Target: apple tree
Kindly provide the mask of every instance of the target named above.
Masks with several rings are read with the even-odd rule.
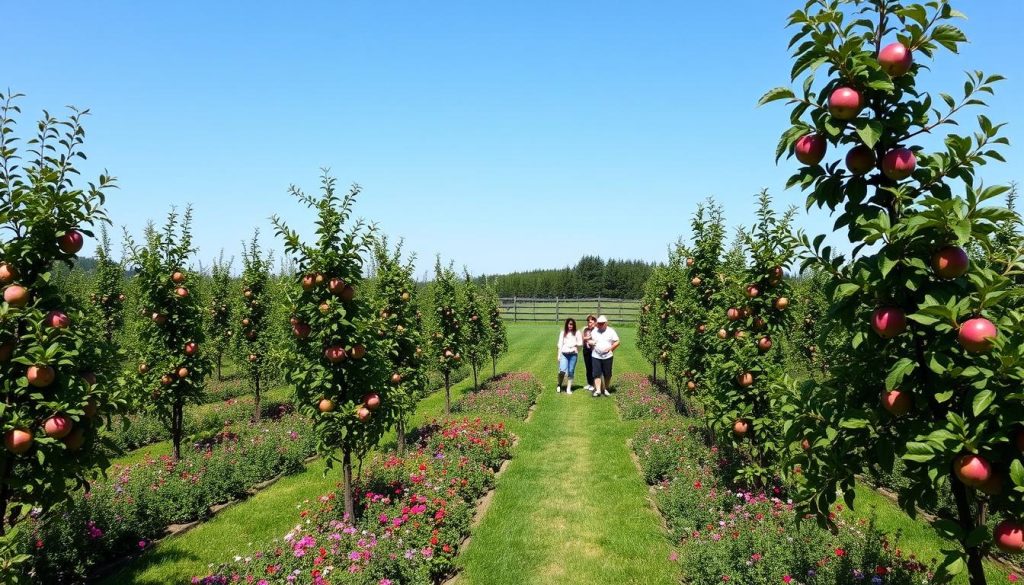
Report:
[[[462,311],[467,323],[465,330],[465,341],[464,346],[467,359],[472,369],[475,390],[479,387],[478,373],[489,354],[489,332],[483,309],[484,305],[481,290],[473,281],[467,269],[464,273],[463,294],[464,301]]]
[[[980,166],[1002,160],[1002,126],[978,114],[975,133],[941,132],[956,126],[967,109],[982,106],[1001,76],[970,71],[959,96],[921,90],[918,79],[941,65],[937,59],[944,51],[955,52],[967,38],[952,22],[962,16],[946,0],[923,3],[873,0],[866,2],[810,2],[792,14],[794,65],[790,76],[798,89],[780,88],[769,91],[760,102],[787,100],[791,125],[783,134],[777,155],[792,154],[802,165],[788,183],[808,191],[808,205],[828,208],[836,217],[835,228],[854,244],[848,259],[825,244],[826,235],[803,238],[808,264],[830,273],[831,314],[851,332],[848,363],[834,366],[827,381],[799,386],[790,413],[796,417],[788,435],[794,444],[808,438],[809,448],[801,457],[804,505],[825,519],[838,490],[852,506],[855,475],[871,465],[890,472],[897,456],[906,463],[908,488],[900,502],[911,515],[918,506],[932,509],[941,486],[951,488],[957,514],[935,520],[935,528],[961,546],[945,551],[938,580],[967,571],[971,585],[986,583],[981,560],[993,544],[1006,552],[1024,552],[1024,466],[1021,461],[1024,340],[1020,314],[1006,306],[1014,275],[1022,273],[1020,250],[1004,265],[970,259],[966,248],[988,249],[1001,224],[1020,221],[1014,214],[991,203],[1008,188],[983,185],[977,175]],[[987,514],[1004,518],[992,531],[982,520]],[[838,161],[827,158],[830,149],[839,153]]]
[[[462,301],[459,292],[459,284],[452,266],[443,267],[438,256],[435,263],[435,279],[431,286],[432,302],[434,313],[430,326],[432,348],[437,359],[438,367],[443,377],[445,386],[445,413],[450,415],[451,397],[450,392],[452,372],[458,368],[462,358],[461,353],[465,337],[459,318],[462,314]]]
[[[416,284],[413,279],[414,258],[411,254],[407,261],[402,259],[402,242],[397,243],[393,251],[389,249],[387,237],[380,236],[374,244],[374,256],[376,272],[376,285],[374,289],[373,302],[381,321],[379,325],[379,336],[388,349],[387,353],[392,372],[398,374],[399,381],[390,395],[395,411],[397,443],[399,453],[404,454],[409,419],[421,397],[425,395],[427,388],[426,363],[427,355],[424,351],[424,344],[422,316],[418,309]]]
[[[113,412],[124,409],[127,400],[110,363],[114,354],[96,322],[91,328],[86,321],[86,304],[61,292],[51,277],[58,264],[72,266],[95,225],[108,221],[103,209],[107,191],[115,185],[113,178],[103,174],[83,188],[76,185],[85,133],[83,119],[89,111],[73,109],[64,120],[46,113],[36,126],[36,134],[22,147],[16,132],[19,95],[0,94],[0,222],[5,236],[0,240],[0,287],[3,291],[0,319],[0,418],[5,448],[0,451],[0,574],[5,582],[23,582],[17,567],[26,557],[15,553],[14,528],[34,507],[49,515],[57,502],[79,489],[110,464],[96,447],[99,431]]]
[[[492,377],[497,377],[497,359],[509,350],[509,346],[506,326],[502,318],[499,298],[497,292],[493,286],[486,283],[483,289],[483,301],[489,329],[488,340],[488,350],[492,363]]]
[[[271,326],[268,319],[272,303],[269,292],[268,275],[272,259],[272,253],[263,255],[258,244],[259,232],[257,228],[247,247],[243,246],[243,271],[241,277],[241,294],[238,326],[241,333],[238,339],[243,364],[244,376],[253,391],[255,406],[252,420],[259,421],[261,416],[261,384],[268,379],[269,371],[268,367]]]
[[[207,334],[208,344],[216,369],[217,381],[223,381],[222,371],[224,354],[229,351],[234,335],[234,304],[232,300],[232,286],[231,269],[233,260],[225,260],[222,250],[220,255],[212,264],[211,275],[209,284],[210,290],[208,306],[210,317],[208,321]]]
[[[277,234],[284,240],[284,249],[299,269],[292,285],[290,296],[294,310],[291,320],[295,353],[287,364],[286,380],[295,386],[296,401],[301,411],[311,416],[318,439],[318,452],[326,457],[329,470],[340,460],[343,470],[345,514],[354,519],[352,462],[377,444],[384,433],[394,422],[399,411],[395,401],[396,388],[401,382],[401,374],[392,371],[387,354],[389,347],[378,335],[373,307],[362,291],[364,256],[371,251],[372,232],[364,222],[351,219],[352,209],[360,190],[356,185],[343,197],[336,194],[336,180],[325,172],[322,176],[320,197],[314,197],[293,186],[289,191],[301,203],[317,214],[315,238],[308,243],[277,216],[272,218]]]
[[[126,232],[125,237],[130,259],[136,267],[143,325],[138,334],[136,374],[127,375],[133,384],[151,397],[147,405],[169,428],[172,439],[174,460],[180,459],[184,427],[184,409],[187,404],[201,403],[206,378],[210,369],[210,361],[201,348],[205,339],[201,302],[193,288],[199,282],[200,276],[186,267],[196,250],[192,244],[192,209],[188,206],[182,215],[171,209],[162,229],[158,229],[151,223],[145,228],[143,244],[138,243]]]
[[[121,262],[114,261],[111,257],[111,247],[108,231],[105,225],[100,225],[100,240],[96,252],[96,266],[95,287],[91,299],[102,315],[103,333],[107,343],[112,344],[116,332],[120,331],[124,324],[123,311],[126,298],[123,288],[124,280],[124,268]]]

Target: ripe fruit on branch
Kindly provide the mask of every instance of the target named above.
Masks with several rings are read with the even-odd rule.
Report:
[[[767,324],[763,318],[759,317],[755,317],[752,323],[754,330],[761,330],[765,328]]]
[[[355,289],[352,285],[346,284],[342,290],[340,294],[340,298],[344,301],[349,302],[353,300],[355,296]]]
[[[153,313],[151,317],[152,321],[158,325],[163,325],[167,322],[167,317],[160,313]]]
[[[799,162],[805,165],[811,166],[819,164],[823,159],[827,150],[827,142],[824,136],[817,134],[809,134],[803,136],[796,141],[794,148],[794,153]]]
[[[302,322],[297,322],[292,328],[293,334],[300,339],[304,339],[308,337],[311,331],[310,325]]]
[[[345,281],[341,278],[336,277],[332,278],[328,281],[328,291],[332,294],[339,296],[341,295],[343,290],[346,285]]]
[[[184,347],[184,352],[187,356],[191,356],[195,355],[198,349],[198,345],[194,342],[187,342]]]
[[[247,289],[243,291],[243,297],[247,299],[251,299],[253,295],[253,292],[249,289]]]
[[[330,304],[326,302],[320,304],[318,308],[319,308],[320,313],[326,315],[330,310]]]
[[[878,56],[878,62],[883,71],[892,77],[898,77],[907,73],[910,69],[913,63],[913,56],[912,51],[900,42],[894,42],[881,49]]]
[[[688,381],[686,385],[688,390],[692,391],[696,390],[697,386],[695,382],[691,380],[692,381]]]
[[[742,387],[747,387],[751,386],[754,382],[754,375],[750,372],[743,372],[737,376],[737,380],[738,384]]]
[[[400,297],[403,303],[404,302],[408,302],[411,298],[411,296],[409,292],[402,292]]]
[[[31,386],[39,388],[43,388],[48,386],[54,382],[56,374],[55,369],[48,365],[33,365],[28,367],[26,374],[26,378]]]
[[[325,358],[331,363],[339,363],[345,360],[347,356],[343,347],[339,346],[332,346],[325,349],[324,354]]]
[[[961,325],[958,335],[958,340],[961,346],[970,353],[981,353],[990,351],[993,347],[994,341],[998,336],[998,331],[995,325],[987,319],[980,317],[976,317],[966,321]]]
[[[258,356],[255,354],[249,354],[248,356],[248,360],[250,363],[254,363],[258,360]]]
[[[58,245],[63,252],[70,255],[76,254],[82,249],[84,242],[83,234],[77,230],[71,229],[58,238]]]
[[[28,289],[19,285],[11,285],[4,289],[4,301],[13,307],[23,307],[28,304],[29,298],[29,293]]]
[[[380,406],[381,400],[379,396],[375,393],[371,393],[364,396],[362,400],[366,408],[372,411],[376,410]]]
[[[960,456],[954,461],[954,472],[961,482],[969,486],[975,487],[979,487],[989,479],[992,473],[991,464],[984,458],[975,454],[968,453]]]
[[[138,367],[138,372],[141,374],[145,374],[149,372],[149,368],[148,364],[144,363],[140,363]]]
[[[243,327],[249,327],[251,323],[251,320],[247,317],[243,318],[241,322]]]
[[[889,178],[896,181],[903,180],[911,176],[916,167],[916,155],[909,149],[900,147],[892,150],[885,154],[882,161],[882,170],[884,175]]]
[[[801,448],[806,451],[810,450],[811,449],[811,445],[810,441],[806,438],[804,438],[801,442]]]
[[[391,383],[396,385],[402,382],[402,376],[398,373],[393,373],[390,378]]]
[[[171,275],[171,279],[174,284],[179,284],[183,283],[185,279],[185,275],[180,271],[176,271]]]
[[[717,336],[721,339],[725,340],[728,336],[728,331],[723,328],[718,330]]]
[[[85,430],[80,427],[75,427],[63,440],[63,441],[68,450],[74,452],[78,451],[85,445]]]
[[[174,377],[169,374],[165,374],[160,377],[160,382],[162,386],[167,386],[171,385],[174,381]]]
[[[1017,553],[1024,552],[1024,527],[1019,521],[1007,519],[999,523],[994,530],[993,535],[996,546],[1001,550],[1008,553]]]
[[[178,377],[178,378],[183,379],[187,378],[189,376],[190,372],[188,368],[184,367],[180,367],[177,371],[176,373]]]
[[[904,415],[909,412],[913,405],[913,398],[910,393],[897,389],[893,389],[882,392],[881,401],[883,407],[896,418]]]
[[[184,298],[188,296],[189,292],[187,288],[183,287],[178,287],[175,292],[178,297]]]
[[[761,337],[757,343],[758,349],[763,352],[770,350],[772,346],[772,340],[768,337]]]
[[[740,310],[734,307],[730,307],[726,313],[729,321],[735,321],[739,319],[741,315]]]
[[[352,358],[358,360],[364,358],[366,353],[366,349],[364,345],[360,344],[357,344],[352,347],[350,354]]]
[[[995,496],[1002,493],[1004,485],[1004,479],[1003,475],[997,472],[993,472],[987,481],[983,482],[977,489],[990,496]]]
[[[303,276],[301,283],[302,289],[307,292],[312,291],[316,284],[316,276],[313,274],[308,274]]]
[[[751,284],[746,287],[746,295],[750,298],[755,298],[760,295],[760,289],[755,285]]]
[[[702,283],[702,279],[699,277],[695,277],[691,279],[691,285],[695,287],[699,287]]]
[[[858,116],[864,104],[861,94],[857,90],[847,87],[840,87],[832,92],[829,99],[829,111],[834,118],[841,120],[852,120]]]
[[[31,448],[33,440],[33,434],[28,429],[16,428],[5,432],[4,439],[5,448],[10,452],[14,454],[22,454],[26,452]]]
[[[692,267],[694,264],[694,260],[692,257],[688,257],[686,260],[686,266],[688,267]]]
[[[702,334],[706,332],[706,325],[702,323],[697,326],[697,332]]]
[[[49,327],[57,329],[65,329],[69,327],[71,323],[70,319],[64,312],[57,310],[48,312],[44,319],[44,324]]]
[[[787,309],[790,303],[788,297],[780,297],[774,301],[773,305],[776,310],[783,311]]]
[[[97,378],[94,372],[88,371],[84,371],[79,374],[82,379],[90,386],[95,386],[97,382]]]
[[[372,416],[372,412],[368,408],[364,407],[360,407],[357,411],[357,417],[359,421],[364,423],[368,421]]]
[[[740,340],[745,338],[746,334],[743,330],[739,329],[735,331],[733,335],[735,340]]]
[[[73,424],[70,418],[62,414],[58,414],[50,417],[44,422],[44,433],[49,437],[59,439],[63,438],[71,432]]]
[[[12,357],[13,353],[16,348],[16,343],[12,341],[8,341],[0,345],[0,363],[5,363],[9,361]]]
[[[969,259],[967,253],[963,248],[956,246],[947,246],[935,252],[932,257],[932,266],[934,271],[940,278],[947,279],[953,279],[964,275],[967,271],[969,267]]]
[[[15,268],[11,264],[4,262],[6,263],[0,263],[0,285],[6,285],[12,283],[17,278],[18,274]]]
[[[324,413],[331,412],[335,410],[335,403],[327,398],[320,400],[318,406],[319,412]]]
[[[734,434],[738,437],[745,437],[750,430],[751,424],[747,421],[740,419],[734,422],[732,429]]]
[[[906,329],[907,325],[905,313],[902,309],[895,307],[880,307],[873,312],[871,324],[873,329],[878,335],[884,339],[889,339],[903,333]]]
[[[858,145],[851,149],[847,154],[845,161],[846,166],[849,171],[856,175],[863,175],[870,172],[876,165],[876,158],[873,150],[865,145]]]

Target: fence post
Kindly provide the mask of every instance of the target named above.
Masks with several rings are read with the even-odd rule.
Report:
[[[513,298],[513,321],[516,322],[518,321],[517,297],[517,296],[518,295],[514,295]]]
[[[556,322],[560,321],[560,308],[559,297],[557,296],[555,297],[556,313]]]
[[[601,299],[601,295],[599,294],[597,298],[597,310],[598,314],[602,314]]]

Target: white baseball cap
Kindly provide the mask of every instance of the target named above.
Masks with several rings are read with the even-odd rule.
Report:
[[[599,317],[598,315],[596,322],[599,323],[607,323],[608,321],[607,317],[604,315],[600,315]]]

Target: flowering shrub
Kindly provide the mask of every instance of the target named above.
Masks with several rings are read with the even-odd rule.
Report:
[[[666,419],[675,414],[675,407],[671,398],[657,391],[647,377],[637,373],[629,373],[620,377],[615,395],[621,417],[625,420],[633,420],[643,418],[659,418]]]
[[[732,582],[745,585],[777,584],[814,585],[855,583],[890,584],[926,583],[932,579],[928,566],[890,551],[887,539],[869,522],[834,514],[837,530],[831,533],[797,514],[782,485],[776,481],[755,492],[732,482],[739,459],[735,451],[706,445],[704,432],[685,417],[675,416],[673,407],[667,415],[643,406],[670,399],[652,385],[631,378],[620,386],[620,409],[626,419],[624,403],[633,408],[632,412],[646,421],[636,430],[632,443],[647,481],[656,487],[657,503],[680,550],[672,555],[680,564],[687,583]]]
[[[210,506],[244,496],[254,485],[280,474],[294,473],[302,468],[304,459],[315,450],[315,439],[310,431],[311,423],[300,415],[286,415],[276,422],[265,421],[259,425],[238,423],[224,427],[222,431],[184,450],[182,459],[176,462],[167,456],[130,465],[115,465],[108,470],[108,480],[93,483],[89,492],[80,493],[47,520],[31,520],[20,528],[23,550],[32,554],[29,567],[36,582],[55,583],[82,581],[93,566],[145,548],[152,539],[162,537],[167,526],[202,519],[208,515]]]
[[[526,417],[530,408],[542,390],[540,382],[532,373],[508,373],[486,382],[479,391],[469,393],[453,405],[452,410],[456,413],[470,412],[510,418],[522,419]]]

